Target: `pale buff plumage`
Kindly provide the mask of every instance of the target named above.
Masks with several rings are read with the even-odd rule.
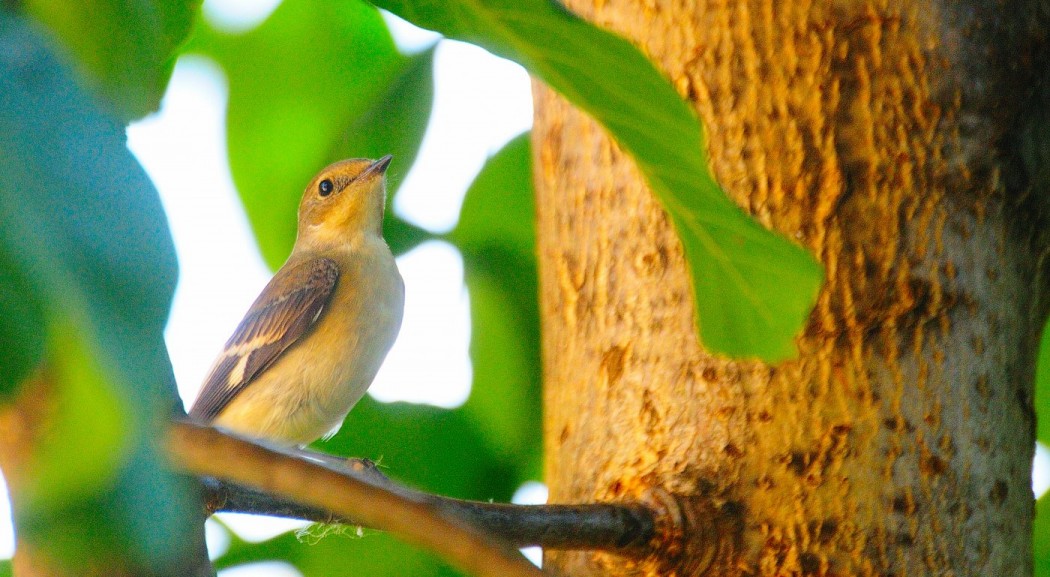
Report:
[[[308,185],[300,205],[298,235],[291,256],[263,291],[217,359],[189,415],[241,433],[291,444],[306,444],[338,428],[353,405],[364,395],[398,333],[404,301],[404,285],[381,231],[385,194],[384,171],[389,161],[389,157],[373,162],[357,158],[328,166]]]

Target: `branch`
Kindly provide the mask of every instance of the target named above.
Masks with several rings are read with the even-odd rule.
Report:
[[[271,448],[225,434],[212,428],[185,422],[174,422],[168,436],[168,449],[176,464],[192,474],[223,478],[238,484],[281,495],[310,506],[331,511],[341,518],[358,520],[360,524],[397,534],[405,540],[436,553],[463,571],[485,577],[536,577],[544,574],[516,551],[504,544],[483,534],[439,508],[356,475],[334,469],[330,464],[303,459],[283,449]]]
[[[483,531],[501,538],[516,547],[539,546],[549,549],[604,550],[639,558],[651,552],[645,547],[655,535],[654,511],[641,505],[586,504],[580,505],[521,505],[468,501],[417,492],[396,485],[374,469],[351,460],[352,469],[344,474],[360,474],[370,478],[374,476],[377,483],[396,493],[416,501],[424,502],[441,511],[464,520]],[[354,518],[342,518],[325,509],[302,505],[292,500],[214,478],[206,478],[201,480],[205,489],[205,502],[210,512],[230,512],[260,514],[301,519],[323,523],[365,524]]]

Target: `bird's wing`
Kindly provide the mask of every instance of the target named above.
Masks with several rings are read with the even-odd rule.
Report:
[[[207,422],[218,416],[231,400],[269,366],[289,347],[307,333],[321,315],[330,298],[339,276],[339,268],[335,261],[325,258],[319,258],[288,268],[282,268],[266,287],[244,317],[213,366],[190,412],[191,417]]]

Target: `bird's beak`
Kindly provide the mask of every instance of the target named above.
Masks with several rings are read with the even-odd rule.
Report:
[[[382,175],[384,174],[392,159],[392,155],[388,154],[372,163],[368,168],[366,168],[362,176],[371,175],[375,173]]]

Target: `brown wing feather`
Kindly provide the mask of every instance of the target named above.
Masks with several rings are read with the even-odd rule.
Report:
[[[318,258],[290,268],[282,268],[270,282],[253,304],[229,340],[205,381],[202,390],[189,413],[191,417],[208,422],[218,416],[231,400],[269,366],[289,347],[304,335],[319,318],[333,291],[339,275],[338,265],[332,259]]]

